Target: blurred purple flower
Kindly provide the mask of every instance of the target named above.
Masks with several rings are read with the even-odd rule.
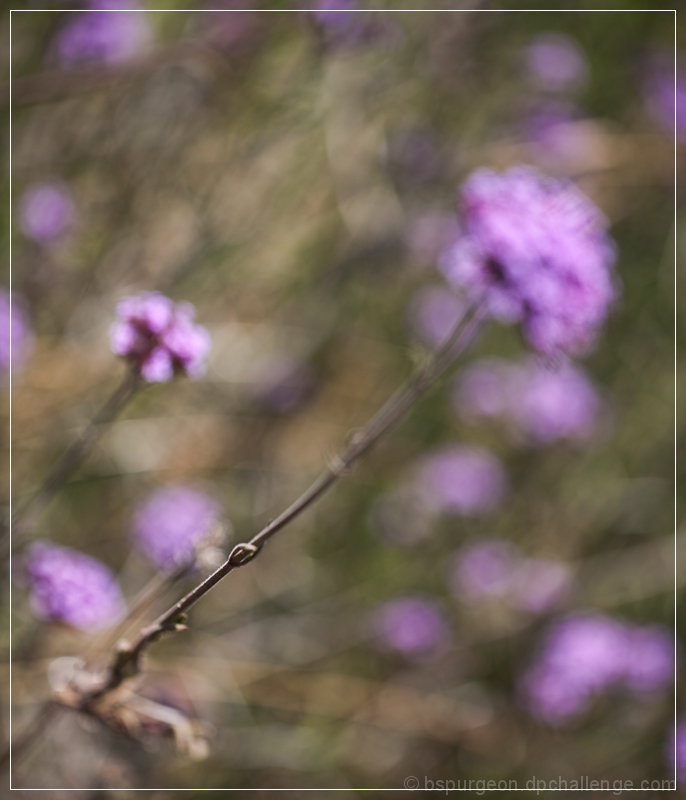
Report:
[[[669,56],[665,54],[656,54],[649,61],[644,72],[643,85],[643,92],[650,112],[657,123],[673,136],[675,131],[675,110],[676,112],[676,137],[681,140],[686,139],[686,71],[679,65],[675,68],[673,56]]]
[[[60,621],[83,630],[94,630],[111,625],[121,616],[124,610],[124,602],[116,581],[110,571],[100,562],[75,550],[38,541],[31,546],[24,563],[25,570],[31,589],[31,603],[36,615],[42,619]]]
[[[175,304],[168,298],[156,292],[146,292],[134,297],[125,298],[118,304],[117,311],[120,320],[111,327],[111,348],[114,353],[127,359],[138,369],[145,380],[151,382],[167,382],[174,374],[183,373],[193,378],[200,377],[204,372],[204,362],[210,348],[210,337],[206,329],[193,322],[195,311],[190,303]]]
[[[542,614],[549,611],[564,599],[570,589],[571,581],[571,574],[569,568],[561,562],[544,559],[536,559],[530,558],[521,560],[517,563],[508,597],[510,604],[524,611],[534,614]]]
[[[24,192],[19,201],[19,228],[24,235],[40,243],[47,243],[58,237],[69,227],[74,217],[74,206],[68,190],[63,184],[56,182],[34,184]]]
[[[315,3],[311,13],[318,22],[326,26],[345,26],[351,23],[356,14],[357,8],[357,4],[351,0],[323,0],[320,2]]]
[[[559,623],[549,632],[538,660],[525,675],[521,687],[525,703],[532,714],[552,724],[559,724],[587,709],[591,702],[594,694],[622,676],[624,670],[626,654],[624,628],[620,623],[601,615],[580,615],[568,618]]]
[[[320,31],[325,42],[332,47],[346,47],[373,43],[376,48],[393,48],[404,40],[403,30],[386,15],[382,18],[358,9],[356,3],[351,0],[342,0],[338,3],[333,0],[323,0],[316,3],[309,13]]]
[[[584,115],[578,107],[570,103],[564,103],[557,101],[549,101],[532,109],[523,119],[521,125],[521,135],[532,147],[533,155],[537,158],[542,155],[560,161],[574,163],[581,160],[586,156],[590,157],[588,136],[575,124],[584,119]]]
[[[674,640],[667,630],[657,626],[645,626],[627,630],[627,660],[625,680],[630,688],[637,691],[653,691],[660,688],[673,680],[674,674]]]
[[[537,36],[524,51],[525,59],[529,74],[542,88],[551,91],[562,91],[576,89],[584,85],[588,78],[588,62],[579,45],[570,37],[556,33],[545,33]]]
[[[686,719],[681,719],[676,725],[669,738],[667,744],[666,752],[667,760],[672,772],[676,771],[677,780],[682,781],[686,780]]]
[[[459,550],[456,556],[454,569],[451,576],[452,589],[459,598],[465,600],[476,600],[488,597],[500,597],[519,610],[534,614],[541,614],[548,611],[563,598],[569,588],[571,576],[568,567],[560,562],[523,557],[514,543],[501,539],[489,539],[467,545]]]
[[[489,452],[480,448],[463,446],[451,446],[437,451],[421,460],[417,471],[416,488],[427,509],[434,513],[444,512],[470,516],[486,513],[498,505],[505,492],[506,486],[506,478],[504,470],[499,460]]]
[[[421,597],[408,596],[394,599],[381,606],[376,612],[372,621],[372,629],[384,647],[398,651],[409,656],[423,656],[433,651],[446,640],[448,633],[446,622],[434,603]]]
[[[30,328],[28,318],[22,307],[21,301],[13,294],[10,301],[10,293],[0,288],[0,325],[2,330],[0,338],[0,371],[7,372],[10,368],[10,360],[14,369],[20,369],[26,360],[32,348],[33,338]]]
[[[523,700],[532,714],[552,724],[560,724],[586,710],[598,693],[612,685],[622,684],[632,690],[650,691],[662,688],[672,675],[672,645],[660,629],[632,626],[606,616],[586,614],[570,617],[558,623],[548,634],[538,659],[524,676],[521,686]]]
[[[126,62],[138,56],[148,45],[152,37],[152,31],[146,11],[131,8],[132,3],[115,2],[90,2],[90,9],[73,15],[57,35],[55,46],[58,60],[63,67],[71,68],[86,63],[97,63],[109,66],[115,66]]]
[[[456,595],[471,599],[492,596],[504,596],[510,587],[517,564],[518,554],[516,547],[506,540],[493,539],[480,541],[466,546],[460,550],[457,556],[452,582]]]
[[[441,287],[429,287],[421,290],[414,295],[409,310],[409,320],[413,330],[424,343],[435,348],[439,347],[446,342],[465,312],[464,302],[449,290]]]
[[[589,199],[573,186],[544,176],[532,168],[523,166],[510,169],[502,175],[485,169],[473,173],[463,186],[462,197],[466,235],[443,254],[440,265],[449,281],[465,290],[473,301],[486,301],[491,314],[505,321],[522,323],[525,335],[534,348],[545,354],[553,355],[563,351],[578,353],[588,350],[615,296],[610,268],[615,256],[613,243],[606,233],[607,221]]]
[[[198,546],[207,538],[220,515],[220,508],[214,500],[201,491],[180,485],[168,485],[154,492],[136,511],[133,521],[133,535],[136,542],[155,565],[163,570],[172,571],[194,563]]]
[[[456,383],[454,395],[454,409],[464,419],[470,421],[481,418],[505,415],[510,408],[512,376],[518,367],[505,360],[493,358],[480,360],[469,365],[463,370]]]
[[[564,363],[556,368],[544,366],[532,359],[517,364],[498,359],[487,359],[476,362],[465,369],[459,377],[455,387],[453,403],[456,413],[468,422],[485,417],[503,417],[513,424],[516,431],[536,444],[547,444],[560,439],[585,439],[596,429],[601,403],[595,387],[581,370]]]
[[[518,388],[514,389],[511,398],[510,414],[521,430],[535,442],[546,443],[565,438],[584,438],[592,432],[598,414],[600,403],[595,388],[581,371],[566,363],[555,369],[548,369],[532,362],[524,366],[517,378]]]

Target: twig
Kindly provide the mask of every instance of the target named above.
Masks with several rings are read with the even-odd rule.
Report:
[[[140,673],[142,652],[166,633],[184,629],[187,611],[227,575],[235,569],[251,562],[269,539],[295,519],[321,497],[363,455],[388,431],[397,425],[416,401],[435,383],[464,351],[474,338],[484,316],[482,307],[466,313],[445,344],[387,401],[362,430],[353,435],[348,443],[333,461],[295,501],[247,542],[237,544],[222,565],[147,627],[143,628],[134,643],[120,642],[108,671],[101,686],[82,695],[82,710],[91,711],[93,703],[118,687],[128,678]]]
[[[85,657],[87,662],[94,654],[111,649],[126,633],[136,622],[140,623],[143,616],[150,608],[185,576],[189,573],[190,568],[186,565],[169,574],[158,571],[153,577],[133,599],[129,604],[126,615],[116,626],[113,630],[106,630],[104,634],[96,638]]]

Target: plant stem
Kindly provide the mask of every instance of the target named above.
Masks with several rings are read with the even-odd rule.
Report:
[[[483,309],[479,307],[470,311],[458,322],[449,338],[378,411],[363,429],[353,435],[345,447],[295,501],[247,542],[236,545],[226,560],[220,567],[161,615],[150,625],[142,629],[133,643],[120,642],[103,684],[83,697],[82,709],[89,710],[93,702],[117,688],[123,681],[139,673],[142,652],[165,633],[183,629],[186,612],[227,575],[235,569],[246,564],[254,558],[269,539],[295,519],[327,492],[361,456],[368,452],[383,435],[397,425],[409,410],[453,364],[471,343],[484,317]]]

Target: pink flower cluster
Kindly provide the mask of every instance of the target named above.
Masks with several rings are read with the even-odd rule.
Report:
[[[205,368],[204,361],[210,349],[210,337],[206,329],[194,323],[194,307],[188,303],[175,304],[172,300],[158,293],[149,292],[123,299],[117,306],[118,320],[111,328],[111,348],[114,353],[130,361],[147,382],[166,382],[176,374],[186,374],[193,378],[201,377]]]
[[[508,322],[521,322],[526,339],[535,349],[550,356],[563,352],[575,354],[585,352],[590,347],[615,295],[610,267],[615,257],[614,246],[606,231],[608,222],[594,204],[573,185],[544,176],[531,167],[519,166],[501,174],[486,169],[478,170],[469,177],[462,189],[463,235],[443,254],[440,266],[450,283],[463,289],[474,301],[484,301],[492,315]]]
[[[622,685],[631,692],[642,693],[657,691],[667,686],[673,678],[674,662],[674,642],[668,631],[658,626],[644,626],[634,625],[605,615],[588,613],[575,615],[559,621],[549,632],[537,659],[524,676],[520,686],[523,700],[532,714],[551,724],[561,724],[587,710],[598,695],[616,685]]]
[[[37,616],[42,619],[62,622],[85,631],[96,630],[111,625],[121,617],[125,609],[125,604],[116,580],[107,567],[100,562],[78,551],[44,542],[37,542],[32,545],[24,563],[24,569],[31,588],[31,604]]]

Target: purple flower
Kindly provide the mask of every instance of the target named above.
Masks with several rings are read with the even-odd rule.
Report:
[[[518,369],[512,364],[502,359],[493,358],[477,361],[465,368],[457,380],[454,396],[454,408],[461,417],[469,421],[485,417],[506,416],[510,406],[513,373]]]
[[[379,18],[367,13],[358,11],[356,3],[352,0],[320,0],[308,13],[319,28],[321,35],[326,44],[333,47],[347,47],[372,42],[379,48],[396,46],[403,38],[403,32],[399,25],[395,25],[387,18]]]
[[[154,492],[136,512],[133,521],[133,535],[135,540],[152,562],[162,569],[172,571],[195,562],[197,547],[207,538],[220,515],[220,508],[214,500],[201,491],[180,485],[169,485]]]
[[[544,613],[560,601],[569,589],[570,579],[569,569],[563,563],[541,559],[524,558],[516,546],[507,540],[497,539],[487,539],[463,547],[457,554],[451,581],[455,594],[462,599],[473,600],[488,597],[500,597],[519,610],[535,614]]]
[[[672,676],[673,650],[669,638],[660,628],[632,626],[602,615],[583,614],[570,617],[557,624],[549,633],[537,660],[525,675],[520,686],[524,702],[532,714],[552,724],[560,724],[586,710],[601,691],[612,685],[622,685],[633,691],[652,691],[662,688]]]
[[[681,140],[686,139],[686,73],[681,65],[677,64],[676,75],[673,57],[665,54],[656,54],[650,60],[647,66],[643,82],[643,90],[649,111],[658,124],[674,136],[676,121],[676,137]]]
[[[357,4],[351,0],[322,0],[317,2],[311,12],[314,18],[323,25],[336,27],[349,25],[356,14]]]
[[[57,57],[62,66],[69,68],[86,63],[97,63],[109,66],[115,66],[126,62],[139,55],[148,45],[152,37],[151,28],[147,14],[141,10],[126,8],[131,3],[109,2],[92,2],[91,9],[74,15],[58,33],[55,44]]]
[[[583,125],[584,115],[578,107],[569,103],[548,101],[532,109],[524,118],[521,125],[521,133],[530,146],[532,152],[538,161],[541,156],[561,162],[566,172],[573,171],[576,164],[587,162],[589,158],[593,158],[594,137],[587,120]]]
[[[620,623],[601,615],[579,615],[563,620],[549,632],[538,660],[529,670],[522,681],[521,688],[525,702],[532,714],[552,724],[559,724],[587,709],[596,693],[621,677],[624,671],[626,654],[624,628]]]
[[[372,621],[372,629],[383,647],[398,651],[408,656],[423,656],[436,650],[445,640],[448,634],[446,622],[434,603],[419,596],[408,596],[395,599],[384,604],[376,612]]]
[[[628,686],[635,691],[653,691],[662,687],[672,681],[674,676],[674,638],[664,629],[657,626],[644,626],[627,630],[627,661],[625,679]]]
[[[574,40],[567,36],[555,33],[544,33],[536,37],[525,50],[525,59],[530,76],[543,88],[550,91],[561,91],[579,88],[586,83],[588,76],[588,63],[582,50]]]
[[[98,561],[75,550],[42,542],[38,542],[32,545],[24,563],[26,573],[31,589],[31,602],[35,613],[42,619],[60,621],[83,630],[94,630],[111,625],[120,617],[124,610],[124,602],[116,581],[108,568]]]
[[[32,348],[33,338],[30,330],[28,318],[22,307],[21,302],[14,294],[10,302],[10,294],[4,290],[0,289],[0,324],[2,331],[0,338],[0,371],[5,372],[10,369],[10,360],[13,369],[20,369],[27,358]]]
[[[509,322],[521,322],[527,339],[540,352],[551,355],[564,351],[578,353],[588,350],[615,296],[610,268],[614,258],[614,246],[606,232],[607,222],[592,202],[573,186],[544,176],[532,168],[524,166],[510,169],[502,175],[485,169],[473,173],[463,186],[462,198],[465,233],[441,258],[441,268],[451,283],[464,289],[473,301],[485,301],[492,315]]]
[[[206,329],[193,323],[195,311],[192,305],[187,303],[176,304],[168,298],[158,293],[150,292],[133,297],[126,298],[119,303],[117,311],[120,320],[111,327],[111,348],[114,353],[127,359],[139,370],[143,378],[150,382],[167,382],[174,374],[183,373],[193,378],[200,377],[205,371],[204,361],[210,349],[210,337]]]
[[[517,550],[511,543],[504,540],[493,539],[481,541],[466,546],[458,553],[453,578],[454,589],[458,595],[472,599],[490,596],[504,596],[510,587],[517,564],[518,555]]]
[[[585,439],[596,429],[601,404],[595,387],[581,370],[564,363],[557,367],[547,367],[533,360],[513,363],[498,359],[488,359],[471,364],[459,378],[454,393],[454,409],[466,421],[487,417],[502,417],[511,423],[518,434],[537,444],[547,444],[562,439]]]
[[[450,446],[425,457],[417,469],[416,488],[427,509],[434,513],[445,512],[469,516],[483,514],[493,509],[503,497],[506,487],[506,479],[504,470],[499,460],[487,451],[476,447]]]
[[[599,399],[594,387],[582,372],[566,363],[555,369],[548,369],[532,362],[525,365],[517,377],[518,387],[514,387],[511,397],[510,415],[522,431],[535,442],[546,443],[561,439],[584,438],[592,432],[599,410]]]
[[[34,184],[24,192],[19,201],[19,228],[24,235],[40,243],[47,243],[58,237],[69,227],[74,217],[74,206],[66,187],[62,184],[57,182]]]
[[[682,719],[677,724],[668,741],[666,750],[667,760],[672,772],[676,772],[676,776],[679,781],[686,781],[686,719]]]
[[[414,297],[410,306],[409,313],[410,324],[418,336],[428,345],[432,347],[438,347],[446,342],[464,314],[465,308],[463,301],[452,292],[441,287],[430,287],[419,291]]]

